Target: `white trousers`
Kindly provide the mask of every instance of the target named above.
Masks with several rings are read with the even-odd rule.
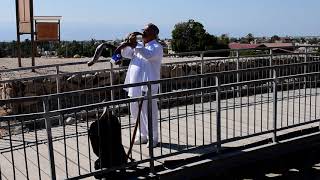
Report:
[[[152,120],[149,121],[148,118],[148,100],[146,100],[143,102],[140,119],[140,125],[138,129],[136,137],[139,138],[141,134],[141,138],[148,138],[149,140],[148,127],[148,122],[152,121],[153,136],[153,140],[154,142],[158,142],[158,121],[157,123],[158,116],[158,108],[157,101],[158,100],[154,99],[152,101]],[[131,103],[130,104],[130,109],[131,115],[134,121],[135,122],[136,122],[138,114],[139,108],[139,103],[137,102],[133,102]]]

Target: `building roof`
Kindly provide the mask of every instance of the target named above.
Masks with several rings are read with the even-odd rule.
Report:
[[[230,49],[252,49],[262,47],[266,47],[262,44],[252,44],[236,43],[230,43],[229,46]]]
[[[230,43],[229,46],[230,49],[252,49],[266,47],[272,47],[276,48],[287,47],[293,46],[293,44],[291,43],[269,43],[253,44],[236,43]]]
[[[289,47],[294,45],[291,43],[262,43],[267,47],[276,47],[274,48],[281,47]]]

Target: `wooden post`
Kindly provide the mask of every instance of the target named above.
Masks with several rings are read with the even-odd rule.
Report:
[[[32,50],[31,54],[32,62],[32,67],[35,66],[35,50],[36,52],[35,45],[36,47],[35,43],[34,34],[35,36],[34,27],[34,22],[33,7],[33,0],[30,0],[30,17],[31,21],[30,19],[31,23],[31,45],[32,49],[31,52]],[[32,72],[35,72],[34,68],[33,70],[32,68]]]
[[[17,35],[17,53],[18,63],[18,67],[22,67],[21,60],[21,52],[20,35],[19,28],[20,30],[19,23],[19,4],[18,0],[16,0],[16,25],[17,33],[16,31]]]

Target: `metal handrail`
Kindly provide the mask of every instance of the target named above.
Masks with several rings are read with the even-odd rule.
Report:
[[[245,49],[229,49],[213,50],[201,51],[185,52],[172,54],[164,55],[164,57],[180,56],[191,55],[196,55],[212,53],[229,52],[239,52],[244,51],[267,50],[271,50],[279,47],[265,47],[265,48]],[[87,64],[87,62],[71,62],[69,63],[63,63],[48,65],[44,65],[29,67],[23,67],[19,68],[9,69],[0,70],[0,73],[16,71],[28,70],[32,70],[46,68],[50,68],[60,66],[60,67],[65,66],[76,65]],[[319,48],[320,46],[316,45],[318,46],[290,46],[280,47],[282,48]],[[111,61],[110,60],[110,58],[108,58],[104,60],[100,60],[99,62],[96,63],[102,63]],[[281,55],[288,55],[288,53],[284,53],[282,54],[278,54]],[[304,54],[302,53],[295,53],[295,55]],[[256,55],[259,56],[264,56],[262,55]],[[187,62],[191,62],[189,61],[184,61]],[[268,56],[270,55],[266,55],[266,57]],[[254,57],[256,56],[252,56],[250,57]]]
[[[50,99],[60,97],[62,97],[66,95],[71,95],[80,93],[93,92],[110,90],[127,88],[130,87],[145,86],[149,83],[153,85],[155,84],[159,84],[163,82],[175,80],[176,81],[180,80],[193,79],[200,79],[206,77],[213,77],[219,75],[234,74],[246,72],[251,72],[265,70],[274,70],[276,69],[292,67],[309,65],[310,64],[314,65],[316,64],[320,65],[320,61],[315,61],[317,62],[306,62],[289,64],[269,66],[264,67],[252,68],[236,70],[217,72],[200,74],[196,75],[183,76],[171,78],[166,78],[154,81],[144,82],[129,84],[123,84],[107,86],[94,88],[84,89],[66,92],[61,93],[49,94],[37,96],[20,97],[0,100],[0,104],[7,103],[17,102],[17,101],[21,102],[25,102],[35,100],[42,100],[42,98],[46,98]],[[295,77],[302,76],[305,74],[300,74],[302,75],[297,75],[283,76],[286,77]],[[312,75],[319,74],[320,72],[315,72],[311,73],[306,73]],[[245,83],[243,82],[239,82],[235,83],[229,83],[233,85],[239,83]],[[260,79],[256,81],[260,81],[262,79]],[[281,77],[278,78],[281,79]]]
[[[170,153],[158,155],[154,156],[152,147],[148,148],[149,156],[138,161],[133,164],[150,163],[150,173],[154,173],[154,161],[156,160],[207,147],[216,147],[211,149],[220,152],[222,144],[267,134],[273,135],[273,142],[277,142],[277,133],[283,130],[314,123],[320,121],[316,116],[311,118],[311,110],[309,121],[290,124],[282,127],[278,127],[277,122],[279,121],[277,111],[277,105],[280,105],[280,101],[288,100],[289,103],[291,95],[288,94],[286,98],[280,97],[278,90],[281,81],[288,80],[287,85],[290,85],[292,78],[294,85],[295,79],[299,79],[299,83],[303,83],[304,87],[299,87],[301,89],[318,87],[320,71],[313,72],[306,69],[311,65],[319,67],[320,61],[307,62],[307,53],[300,53],[304,55],[305,61],[300,63],[277,65],[271,63],[266,66],[262,67],[226,71],[205,73],[202,70],[200,75],[190,75],[145,82],[132,84],[122,84],[78,90],[63,93],[49,94],[38,96],[23,97],[4,100],[0,100],[0,105],[5,104],[18,103],[37,100],[35,101],[43,102],[44,112],[2,116],[0,122],[6,122],[14,121],[22,126],[30,118],[39,118],[44,119],[46,126],[49,163],[50,168],[55,168],[54,159],[53,137],[51,131],[52,117],[58,117],[62,118],[66,115],[73,114],[76,119],[76,129],[77,127],[77,115],[81,115],[80,111],[85,110],[88,114],[88,110],[98,111],[104,107],[109,106],[115,106],[143,100],[148,100],[148,119],[152,118],[151,107],[150,103],[152,99],[158,99],[160,103],[164,100],[164,102],[176,99],[183,95],[186,99],[189,94],[193,99],[194,109],[198,102],[194,101],[196,97],[200,101],[199,97],[210,96],[210,108],[208,112],[215,112],[215,130],[210,132],[216,133],[216,139],[207,144],[203,143],[197,144],[190,148],[186,148],[171,153],[171,146]],[[246,92],[250,91],[250,85],[255,85],[255,91],[261,88],[260,92],[254,92],[254,96],[261,94],[261,103],[272,103],[270,111],[274,113],[267,118],[267,124],[272,123],[269,128],[264,128],[261,122],[261,130],[252,133],[248,129],[248,134],[242,134],[227,138],[222,138],[224,125],[222,122],[221,111],[224,111],[232,106],[223,107],[225,103],[228,103],[228,97],[226,97],[226,102],[222,102],[222,96],[226,95],[230,92],[233,92],[232,99],[240,97],[240,107],[238,101],[236,107],[233,103],[234,110],[238,108],[242,109],[250,106],[249,99],[250,94],[246,95],[248,102],[242,102],[243,95],[238,95],[234,93],[240,91],[247,86]],[[134,87],[136,86],[148,86],[148,95],[132,98],[127,98],[83,105],[76,105],[66,108],[59,108],[56,110],[50,110],[48,101],[54,98],[60,98],[67,95],[75,95],[81,93],[112,90],[129,87]],[[210,78],[215,76],[215,83],[208,85],[201,83],[201,86],[190,87],[179,89],[175,91],[158,93],[159,94],[151,94],[151,85],[173,81],[186,80],[190,79],[193,80],[198,79],[202,81],[206,78]],[[268,76],[252,80],[239,80],[225,84],[221,84],[223,76],[228,75],[239,75],[242,73],[252,72],[263,71],[268,72]],[[283,69],[289,69],[293,67],[301,67],[302,71],[297,71],[302,74],[285,75],[279,76],[278,72]],[[79,173],[79,176],[69,178],[89,177],[97,173],[106,172],[110,170],[103,169],[100,171],[83,174]],[[202,110],[198,111],[203,114],[207,110],[203,106],[204,102],[201,98]],[[310,91],[309,97],[319,95],[317,89],[315,94]],[[262,93],[268,93],[268,99],[262,99]],[[186,102],[186,117],[190,114],[187,107],[188,105]],[[273,58],[276,56],[271,53],[265,57]],[[152,125],[148,125],[149,133],[152,132]],[[170,104],[168,121],[170,127]],[[57,74],[52,77],[60,77],[64,74]],[[215,103],[215,108],[211,107],[211,102]],[[195,108],[192,112],[196,120]],[[291,90],[285,87],[282,92]],[[311,86],[307,87],[308,83],[315,83]],[[240,122],[241,128],[246,122]],[[13,150],[12,143],[10,149],[11,154]],[[79,136],[79,132],[75,132],[76,137]],[[254,103],[260,103],[260,101],[254,100]],[[67,153],[63,157],[67,160]],[[129,164],[122,167],[132,166]],[[12,138],[10,132],[8,137]],[[194,132],[197,127],[194,125]],[[307,91],[304,91],[305,95],[307,95]],[[160,114],[160,124],[162,119]],[[307,79],[309,76],[314,78]],[[23,146],[24,151],[27,148]],[[285,107],[289,107],[288,103]],[[177,116],[179,122],[179,114]],[[64,140],[67,136],[63,136]],[[188,142],[184,143],[188,146]],[[87,133],[85,128],[84,133]],[[186,129],[187,133],[190,130]],[[262,88],[265,88],[263,92]],[[24,135],[22,130],[22,136]],[[78,166],[80,167],[79,161]]]

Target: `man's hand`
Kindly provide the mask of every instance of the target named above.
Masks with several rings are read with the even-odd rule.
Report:
[[[138,32],[132,32],[134,33],[130,33],[127,37],[127,41],[130,45],[130,47],[135,48],[137,45],[137,37],[138,35],[142,35],[142,33]]]
[[[137,37],[135,33],[132,33],[129,35],[128,42],[129,43],[131,48],[135,48],[137,45]]]

